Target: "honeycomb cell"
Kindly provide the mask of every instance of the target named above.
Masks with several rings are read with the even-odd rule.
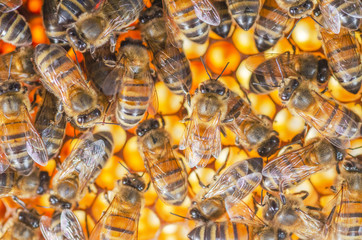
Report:
[[[205,69],[201,61],[197,60],[194,60],[190,62],[190,66],[192,74],[192,79],[193,81],[192,86],[190,90],[190,93],[194,93],[195,89],[199,86],[200,83],[209,79],[209,78]]]
[[[318,39],[319,31],[319,27],[309,16],[308,18],[304,18],[300,20],[294,29],[292,34],[292,38],[296,44],[301,50],[306,51],[316,51],[321,48],[322,45],[321,40]]]
[[[74,213],[78,219],[82,227],[83,231],[85,234],[85,236],[89,236],[89,233],[90,235],[92,229],[94,228],[95,224],[94,220],[84,211],[78,210],[77,209]]]
[[[190,231],[189,227],[185,224],[181,224],[177,223],[178,224],[171,224],[165,225],[162,229],[160,234],[158,238],[160,240],[186,240],[188,239],[187,235]]]
[[[184,221],[184,219],[174,215],[173,215],[169,213],[174,213],[181,216],[187,216],[189,205],[190,207],[191,202],[190,198],[186,197],[184,201],[180,206],[176,206],[168,205],[164,203],[159,199],[156,201],[155,205],[155,209],[159,217],[164,221],[170,223]]]
[[[343,102],[350,102],[355,101],[361,99],[361,97],[362,87],[361,89],[357,94],[353,94],[344,89],[334,77],[332,77],[329,79],[328,86],[329,91],[333,97],[334,98],[338,101]]]
[[[248,89],[251,89],[249,87],[250,79],[252,75],[252,71],[249,70],[246,65],[246,60],[243,60],[239,66],[236,72],[236,75],[237,79],[243,88],[250,90]]]
[[[313,185],[317,191],[319,193],[323,195],[333,194],[331,193],[333,193],[330,188],[335,182],[337,176],[337,172],[335,167],[330,168],[330,169],[313,174],[310,178],[310,180]]]
[[[219,170],[223,165],[225,170],[227,168],[236,162],[238,162],[249,158],[246,152],[243,150],[237,147],[233,146],[229,147],[227,147],[222,150],[218,158],[216,159],[215,164],[215,169],[217,170]],[[224,165],[226,163],[225,167]]]
[[[232,36],[232,39],[233,43],[238,50],[242,53],[246,55],[250,55],[257,54],[258,52],[254,39],[253,35],[254,33],[254,28],[248,31],[246,31],[240,28],[241,27],[236,27],[236,28]]]
[[[190,59],[195,59],[200,57],[203,56],[208,48],[209,44],[209,40],[207,41],[203,44],[198,44],[189,40],[186,38],[184,38],[183,47],[184,52],[187,58]]]
[[[113,152],[116,153],[120,151],[123,147],[126,141],[127,137],[126,131],[120,126],[116,124],[97,124],[94,129],[93,132],[94,133],[102,131],[106,131],[111,133],[113,138],[114,144],[114,148]]]
[[[134,171],[139,172],[145,171],[144,162],[140,154],[137,143],[137,138],[138,137],[134,136],[130,138],[126,143],[123,150],[123,158],[126,163],[128,167]]]
[[[290,142],[293,138],[295,136],[303,131],[305,126],[305,121],[301,117],[292,115],[287,108],[284,108],[277,113],[273,122],[273,129],[277,131],[279,134],[280,139],[285,142]]]
[[[182,95],[177,95],[171,92],[163,82],[159,82],[157,83],[156,84],[156,89],[158,97],[158,101],[159,105],[158,106],[158,112],[163,114],[166,115],[170,114],[174,114],[179,111],[184,101],[184,96]]]
[[[105,166],[103,168],[100,174],[96,180],[96,184],[101,188],[110,190],[114,188],[116,184],[116,181],[122,177],[127,173],[127,170],[120,164],[126,165],[119,156],[112,156],[107,162]]]
[[[215,172],[213,169],[209,168],[199,168],[190,173],[188,178],[192,192],[197,193],[200,191],[204,190],[203,189],[200,185],[196,175],[196,172],[199,177],[201,181],[204,185],[206,185],[213,182],[214,181],[213,178],[215,174]]]
[[[273,119],[275,115],[276,111],[276,108],[274,103],[269,96],[265,95],[258,95],[251,93],[247,95],[248,96],[251,102],[251,106],[255,114],[256,113],[258,115],[263,115],[267,116],[271,119]]]
[[[165,123],[165,130],[170,134],[171,138],[171,146],[176,145],[177,145],[180,143],[182,136],[183,135],[179,133],[183,133],[185,130],[186,129],[184,124],[179,121],[181,120],[178,116],[175,115],[171,116],[164,116]]]
[[[65,141],[59,155],[60,159],[60,160],[62,163],[65,159],[71,152],[74,148],[75,145],[77,144],[78,138],[72,138],[74,139],[70,139],[66,141]]]
[[[160,228],[160,224],[161,224],[160,220],[156,214],[151,209],[147,208],[142,208],[141,212],[138,229],[138,239],[141,240],[149,240],[153,239]]]

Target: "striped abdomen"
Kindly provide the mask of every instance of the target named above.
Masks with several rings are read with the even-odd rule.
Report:
[[[154,54],[154,61],[157,68],[159,74],[161,74],[163,81],[170,90],[175,94],[182,95],[186,93],[190,90],[192,82],[192,77],[191,73],[190,64],[188,60],[182,50],[174,47],[170,44],[163,49],[155,53]]]
[[[3,150],[12,168],[22,175],[26,175],[30,174],[34,167],[34,163],[27,150],[27,143],[26,137],[31,135],[31,130],[29,125],[30,123],[26,121],[16,120],[12,120],[4,123],[6,129],[1,129],[0,132]],[[32,144],[30,142],[28,144]]]
[[[188,235],[189,240],[227,240],[225,239],[232,240],[238,240],[243,239],[248,240],[250,235],[249,231],[250,231],[248,226],[241,223],[231,222],[215,222],[203,225],[194,228]]]
[[[32,42],[32,37],[29,26],[24,17],[21,15],[15,10],[10,12],[4,13],[0,13],[0,30],[1,34],[0,38],[4,41],[16,46],[23,46],[30,45]]]
[[[118,122],[125,129],[129,129],[136,126],[142,119],[147,110],[151,99],[152,89],[154,87],[151,81],[154,81],[150,78],[145,78],[145,74],[136,74],[133,79],[126,76],[123,80],[122,86],[120,91],[118,95],[118,100],[116,110],[116,118]]]
[[[120,30],[128,26],[138,19],[140,13],[144,6],[144,4],[143,0],[108,0],[104,5],[102,8],[102,12],[105,14],[108,21],[114,21],[116,17],[121,16],[122,20],[122,24],[120,25],[118,29]]]
[[[228,36],[231,29],[232,23],[232,19],[225,1],[223,0],[216,0],[212,2],[214,6],[217,10],[219,14],[221,21],[220,25],[218,26],[211,26],[212,31],[216,33],[218,35],[223,38],[225,38]]]
[[[360,0],[349,1],[339,0],[325,0],[321,1],[323,5],[330,5],[329,8],[334,8],[338,10],[339,14],[340,21],[342,26],[350,30],[358,30],[362,22],[360,18],[353,16],[360,16],[360,9],[357,8],[361,5],[359,5],[355,4]]]
[[[77,21],[78,17],[83,13],[87,12],[93,9],[93,7],[97,4],[98,0],[61,0],[58,6],[58,20],[57,20],[59,25],[65,25],[70,24]]]
[[[3,197],[8,196],[9,193],[11,193],[12,188],[15,187],[16,183],[15,181],[16,175],[15,171],[10,168],[9,167],[6,171],[0,174],[0,197]]]
[[[58,24],[58,20],[56,16],[57,12],[57,8],[59,1],[60,0],[48,0],[43,2],[42,9],[43,24],[44,24],[46,34],[52,44],[53,43],[65,45],[68,43],[66,37],[66,27],[62,26],[63,25]]]
[[[287,12],[278,6],[275,1],[271,0],[266,0],[260,12],[258,20],[256,22],[254,37],[257,49],[261,52],[266,50],[274,46],[279,40],[283,35],[285,30],[288,25],[290,19]]]
[[[341,30],[340,35],[331,35],[322,30],[323,47],[327,57],[329,61],[329,65],[333,71],[334,76],[335,76],[344,89],[354,94],[357,94],[361,87],[362,77],[362,64],[360,56],[361,55],[357,46],[356,40],[351,36],[349,32],[345,30]]]
[[[66,119],[65,115],[61,110],[59,106],[59,102],[55,96],[48,92],[46,92],[44,98],[43,103],[41,107],[37,113],[34,125],[42,139],[47,151],[49,159],[50,159],[56,156],[62,146],[65,133]]]
[[[177,25],[185,36],[192,41],[201,44],[205,43],[208,38],[209,32],[209,25],[201,20],[197,17],[191,0],[169,0],[168,7],[170,14]]]
[[[348,200],[350,201],[344,202],[336,208],[336,216],[335,223],[334,227],[336,228],[335,235],[333,239],[354,240],[358,240],[362,238],[362,201],[354,201]],[[344,209],[339,213],[341,206]]]
[[[228,5],[229,10],[233,18],[240,27],[246,31],[250,29],[254,24],[258,15],[260,7],[260,1],[258,0],[227,0],[226,2]]]

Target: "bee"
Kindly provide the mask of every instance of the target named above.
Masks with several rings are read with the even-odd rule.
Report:
[[[250,159],[239,161],[230,166],[209,188],[209,189],[203,196],[200,201],[193,201],[189,214],[193,220],[201,220],[205,222],[219,218],[227,212],[230,213],[230,209],[255,189],[259,184],[262,179],[261,171],[263,166],[263,162],[262,158],[250,158]]]
[[[309,206],[304,206],[303,201],[309,194],[305,191],[286,195],[284,204],[279,198],[269,194],[266,197],[262,207],[262,216],[264,221],[269,225],[279,229],[284,229],[286,232],[294,234],[302,239],[317,239],[321,236],[321,232],[324,226],[324,217],[319,209]]]
[[[220,24],[220,17],[217,11],[213,5],[207,0],[164,0],[164,5],[166,14],[168,15],[170,20],[174,22],[184,36],[190,40],[197,43],[202,44],[206,42],[208,38],[210,28],[208,24],[216,26]],[[173,34],[171,29],[171,34]]]
[[[65,113],[70,117],[74,124],[81,128],[89,128],[94,126],[97,122],[101,122],[106,108],[107,102],[104,95],[97,91],[91,83],[87,82],[81,71],[64,49],[60,46],[53,44],[49,45],[45,44],[38,44],[35,50],[35,62],[38,69],[42,76],[41,80],[45,88],[59,99],[63,105]]]
[[[20,47],[9,53],[3,54],[0,57],[0,79],[7,79],[9,74],[10,69],[12,79],[26,83],[31,84],[37,82],[39,77],[37,73],[35,72],[33,64],[31,60],[33,58],[34,50],[32,46],[28,46],[24,47]],[[11,67],[9,70],[9,65]]]
[[[274,192],[280,191],[282,195],[284,190],[298,185],[310,177],[313,173],[336,166],[344,157],[344,152],[333,145],[323,137],[317,137],[312,139],[310,143],[301,148],[299,144],[299,148],[293,150],[292,146],[287,146],[290,150],[279,155],[268,162],[262,171],[263,176],[262,187],[269,191]]]
[[[179,95],[188,94],[192,84],[192,78],[190,64],[183,51],[183,50],[173,46],[167,34],[166,25],[162,9],[155,4],[151,7],[143,12],[140,17],[142,38],[147,44],[153,54],[153,58],[152,61],[156,68],[158,74],[169,89],[174,93]]]
[[[325,138],[335,146],[341,149],[345,149],[349,147],[350,140],[361,136],[362,128],[359,116],[344,106],[331,99],[327,99],[320,95],[320,93],[313,89],[313,86],[299,76],[300,77],[292,77],[285,79],[282,82],[279,91],[279,96],[282,101],[294,115],[298,115],[304,119],[308,125],[313,127]]]
[[[253,26],[256,21],[259,11],[261,7],[261,2],[258,0],[240,1],[242,0],[227,0],[226,2],[230,13],[235,21],[243,30],[247,31]]]
[[[11,44],[15,46],[27,46],[32,44],[32,37],[29,25],[26,20],[16,9],[22,5],[22,1],[13,0],[0,3],[0,28],[2,33],[0,37],[3,41]]]
[[[223,38],[227,38],[228,37],[232,27],[232,18],[230,14],[228,9],[227,2],[224,0],[213,0],[213,4],[215,8],[218,12],[220,17],[220,24],[217,26],[215,26],[211,25],[211,30],[219,36]]]
[[[6,171],[0,174],[0,198],[8,196],[16,196],[22,198],[31,198],[37,195],[41,195],[47,192],[49,186],[50,178],[46,171],[40,171],[38,167],[28,176],[20,175],[15,171],[10,168],[9,167]]]
[[[113,71],[119,72],[121,82],[118,77],[117,83],[122,82],[116,86],[117,92],[116,111],[115,115],[117,121],[125,130],[135,127],[143,118],[147,110],[153,115],[157,112],[158,104],[157,94],[156,94],[153,77],[151,72],[149,55],[147,50],[140,40],[136,40],[129,38],[122,42],[119,50],[118,59],[119,64]],[[114,85],[104,87],[107,92],[114,91]],[[105,81],[111,83],[107,78]]]
[[[52,218],[45,216],[45,215],[40,218],[40,229],[43,236],[46,240],[60,240],[65,239],[80,240],[84,240],[86,239],[82,228],[80,223],[78,219],[72,211],[68,209],[63,210],[54,212]]]
[[[110,41],[111,47],[111,51],[114,52],[116,43],[116,39],[115,34],[123,31],[139,18],[140,11],[144,8],[144,4],[142,0],[103,0],[98,3],[92,11],[85,12],[80,15],[76,22],[72,23],[67,29],[67,37],[68,41],[73,48],[81,52],[88,50],[93,54],[97,47],[99,47]]]
[[[288,12],[288,15],[292,18],[296,18],[301,19],[299,18],[304,18],[311,15],[317,4],[317,0],[294,0],[290,1],[284,0],[276,0],[276,1],[280,8],[281,8]]]
[[[358,46],[356,39],[346,30],[342,29],[338,35],[328,33],[326,30],[321,29],[322,43],[323,48],[326,55],[329,61],[329,65],[333,73],[333,74],[344,89],[351,93],[356,94],[358,93],[361,87],[362,77],[362,67],[361,52]]]
[[[266,0],[259,14],[259,17],[256,21],[254,36],[255,43],[257,48],[260,53],[272,47],[282,38],[287,27],[293,20],[284,9],[280,8],[277,3],[273,0]]]
[[[57,13],[58,3],[59,5],[60,0],[48,0],[43,2],[42,9],[42,15],[45,32],[51,43],[59,44],[67,49],[69,44],[66,37],[66,33],[67,27],[63,25],[58,24]]]
[[[144,205],[144,198],[143,194],[146,189],[146,185],[142,178],[136,174],[125,175],[119,182],[113,199],[106,211],[96,225],[91,233],[90,240],[107,239],[137,239],[138,233],[138,224],[141,210]]]
[[[85,192],[84,190],[89,184],[93,183],[108,160],[111,156],[113,149],[113,138],[109,132],[98,132],[96,133],[86,132],[77,143],[70,155],[62,162],[61,170],[56,173],[52,180],[53,190],[49,199],[50,205],[63,209],[70,209],[79,200],[84,196]]]
[[[90,12],[96,5],[101,0],[62,0],[58,2],[57,7],[57,23],[60,25],[64,26],[68,25],[77,21],[80,15],[86,12]]]
[[[341,163],[342,167],[337,168],[339,174],[336,182],[333,188],[337,194],[327,205],[324,210],[328,215],[327,221],[325,225],[324,233],[327,235],[327,239],[335,240],[340,239],[345,239],[354,240],[361,239],[362,232],[362,228],[360,224],[361,220],[362,211],[362,177],[361,172],[362,174],[361,156],[346,159]]]
[[[44,166],[47,164],[48,160],[46,149],[41,138],[33,125],[28,111],[30,110],[30,103],[27,94],[27,88],[18,82],[10,79],[1,83],[0,84],[0,122],[1,126],[0,131],[0,146],[2,150],[4,161],[0,161],[0,173],[10,167],[22,175],[29,175],[34,169],[34,162]]]
[[[236,134],[236,144],[244,147],[250,149],[256,149],[259,155],[263,157],[269,156],[274,153],[277,149],[280,142],[279,137],[277,132],[272,129],[272,125],[271,120],[267,117],[262,116],[260,117],[255,115],[252,111],[250,102],[244,101],[238,94],[231,92],[227,104],[227,116],[225,122],[225,126],[229,128],[233,132]]]
[[[191,100],[191,106],[192,112],[190,118],[185,118],[184,121],[189,121],[189,122],[182,138],[179,148],[181,150],[185,150],[185,156],[188,161],[191,168],[195,167],[205,167],[211,157],[217,157],[221,150],[221,138],[220,133],[223,127],[223,122],[226,118],[227,110],[227,103],[231,91],[227,88],[221,82],[217,81],[220,76],[214,80],[209,75],[210,79],[201,83],[195,91],[195,94]]]
[[[187,194],[187,174],[181,159],[176,158],[170,143],[170,136],[164,128],[164,120],[163,123],[162,129],[157,119],[148,119],[138,125],[136,132],[138,139],[138,145],[145,163],[145,167],[150,175],[153,184],[158,195],[161,200],[168,204],[175,205],[181,205]]]
[[[284,52],[286,53],[275,55],[277,54],[266,54],[251,56],[246,61],[246,67],[253,73],[249,82],[249,88],[251,92],[258,94],[267,94],[279,87],[282,79],[290,76],[301,75],[308,81],[315,81],[319,85],[325,84],[328,80],[331,74],[329,70],[328,61],[323,57],[310,53],[292,54],[289,52]]]
[[[40,108],[37,113],[35,121],[35,127],[38,131],[43,141],[46,148],[49,159],[56,157],[61,148],[63,144],[63,140],[65,135],[66,119],[62,105],[56,97],[50,93],[44,90],[44,95],[43,102]]]

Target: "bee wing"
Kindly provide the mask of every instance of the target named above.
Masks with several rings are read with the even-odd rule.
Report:
[[[324,226],[324,224],[319,220],[313,217],[307,213],[303,211],[298,208],[296,211],[297,215],[302,222],[302,224],[296,229],[294,233],[299,236],[303,236],[303,238],[308,239],[313,239],[314,236],[315,238],[316,233],[319,233]]]
[[[261,226],[265,225],[261,219],[257,216],[255,211],[254,211],[242,200],[235,202],[232,198],[228,197],[225,200],[225,207],[229,216],[231,222],[238,222],[253,226]]]
[[[108,74],[103,82],[103,83],[101,87],[103,93],[107,96],[113,96],[117,94],[120,86],[123,69],[122,65],[116,65],[116,67],[109,73]]]
[[[4,173],[8,168],[10,164],[9,163],[2,149],[1,148],[0,146],[0,174]],[[1,190],[0,192],[2,192]]]
[[[84,240],[86,239],[84,235],[83,230],[78,219],[72,211],[68,209],[66,209],[62,211],[60,220],[62,233],[66,239],[73,240]]]
[[[15,10],[21,6],[22,4],[22,0],[0,0],[0,12],[10,12]]]
[[[315,166],[309,166],[304,164],[304,159],[309,156],[307,155],[313,147],[313,143],[294,151],[288,152],[280,156],[275,158],[264,167],[262,171],[262,175],[266,177],[274,178],[278,179],[280,184],[284,187],[299,181],[307,178],[314,173],[321,169],[321,167]]]
[[[40,229],[43,236],[46,240],[62,240],[62,236],[58,236],[51,227],[51,224],[52,220],[50,217],[43,215],[40,219]]]
[[[359,0],[345,0],[345,2],[351,4],[348,7],[349,10],[352,9],[355,11],[346,11],[347,8],[341,8],[340,10],[347,15],[348,15],[355,18],[362,18],[362,2]]]
[[[322,24],[328,29],[332,31],[333,33],[338,34],[340,31],[341,25],[340,18],[340,14],[336,6],[335,6],[331,4],[327,1],[323,1],[320,5],[320,8],[323,18]]]
[[[174,46],[177,48],[182,48],[182,42],[183,44],[182,37],[183,35],[180,30],[176,23],[174,22],[172,17],[170,16],[169,11],[167,6],[167,2],[166,0],[162,0],[163,4],[163,8],[164,16],[166,31],[168,38],[167,40]]]
[[[193,4],[196,15],[198,18],[206,23],[211,25],[216,26],[220,25],[221,20],[217,10],[209,0],[191,0]]]
[[[151,79],[152,79],[150,82],[151,84],[150,93],[149,93],[150,98],[148,107],[147,111],[148,109],[149,114],[154,115],[156,115],[157,114],[159,105],[157,92],[155,86],[154,82],[152,78],[151,75],[147,76]]]
[[[113,238],[121,239],[138,240],[138,226],[140,215],[141,207],[141,203],[132,205],[132,207],[128,206],[124,206],[128,203],[123,202],[117,193],[113,199],[105,214],[101,218],[96,225],[91,233],[90,240],[108,239]],[[113,230],[111,223],[112,224],[116,224],[121,221],[112,221],[111,217],[120,216],[120,214],[124,214],[128,212],[127,217],[123,218],[122,226],[129,227],[126,229]],[[134,234],[130,235],[131,230]]]

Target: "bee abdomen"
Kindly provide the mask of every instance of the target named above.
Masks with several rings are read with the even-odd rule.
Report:
[[[226,5],[225,1],[221,0],[223,1],[214,1],[213,3],[216,9],[217,9],[220,16],[221,22],[219,26],[211,26],[212,31],[213,31],[218,35],[223,38],[225,38],[229,35],[231,28],[232,24],[232,20],[230,14],[228,10],[228,6]]]
[[[237,23],[240,27],[246,31],[250,29],[254,24],[255,23],[260,6],[260,1],[258,0],[242,0],[244,1],[236,0],[228,0],[227,3],[229,7],[230,13],[231,13],[233,18]]]
[[[353,17],[359,15],[359,9],[356,9],[356,4],[352,1],[335,0],[330,3],[328,3],[338,9],[341,22],[341,25],[346,28],[350,30],[357,30],[361,24],[361,19],[357,17]]]
[[[21,46],[30,45],[32,42],[32,38],[29,26],[24,17],[21,15],[16,11],[11,11],[13,12],[2,13],[0,17],[0,25],[1,39],[6,42],[10,43],[16,46]]]
[[[9,169],[8,170],[0,174],[0,196],[7,195],[15,185],[15,173],[13,170]]]
[[[118,237],[122,236],[125,239],[132,239],[132,236],[134,236],[135,232],[136,219],[129,217],[129,213],[127,212],[119,211],[118,214],[111,214],[107,219],[105,223],[104,228],[107,232],[107,237],[101,235],[101,239],[115,240],[120,238]]]
[[[58,10],[58,22],[60,25],[64,25],[72,23],[77,21],[78,17],[83,13],[92,10],[92,8],[96,5],[97,1],[89,0],[63,0],[59,3]]]
[[[57,1],[51,0],[44,1],[44,2],[42,6],[42,11],[43,23],[46,31],[46,35],[47,35],[51,43],[66,44],[67,44],[66,35],[66,27],[63,26],[59,24],[58,25],[58,21],[56,17],[54,17],[57,13]]]
[[[222,240],[227,239],[234,240],[243,239],[247,240],[251,239],[247,236],[242,237],[245,233],[249,231],[247,226],[241,223],[231,222],[215,222],[213,223],[205,224],[201,226],[199,226],[195,228],[188,234],[188,238],[191,240]]]
[[[362,220],[362,202],[358,201],[353,201],[355,202],[343,202],[343,206],[339,206],[339,208],[345,208],[344,213],[339,215],[336,221],[336,231],[335,233],[337,237],[338,235],[338,239],[342,239],[355,240],[361,239],[362,236],[361,227],[359,224]]]

